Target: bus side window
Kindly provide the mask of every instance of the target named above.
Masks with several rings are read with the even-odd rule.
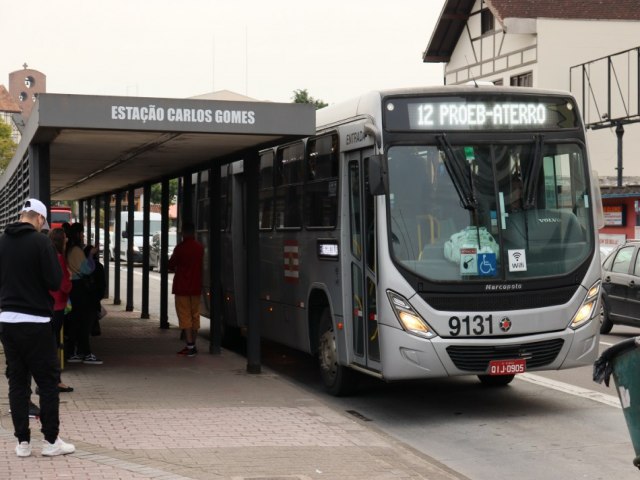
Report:
[[[303,178],[302,173],[302,169],[304,157],[304,145],[301,141],[278,149],[277,154],[277,159],[278,175],[276,179],[275,198],[275,206],[276,228],[283,229],[300,228],[302,224],[302,184]]]
[[[273,212],[274,202],[273,197],[274,193],[273,182],[273,163],[274,155],[272,150],[264,152],[260,154],[259,201],[259,230],[271,230],[273,226]]]
[[[304,223],[306,228],[321,229],[334,229],[337,223],[338,199],[338,165],[337,134],[332,134],[310,139],[307,144],[307,169],[306,182],[304,190]]]

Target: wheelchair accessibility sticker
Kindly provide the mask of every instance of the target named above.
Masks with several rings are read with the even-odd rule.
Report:
[[[494,276],[497,274],[496,261],[496,253],[478,253],[478,274],[481,276]]]
[[[496,263],[496,257],[495,253],[489,252],[478,252],[476,248],[462,248],[460,251],[460,275],[494,276],[497,274]]]

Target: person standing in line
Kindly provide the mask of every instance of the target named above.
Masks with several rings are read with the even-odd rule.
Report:
[[[70,318],[69,322],[72,327],[71,341],[69,363],[78,363],[99,365],[104,362],[91,352],[90,339],[91,330],[95,316],[94,309],[93,295],[90,284],[91,275],[95,268],[94,257],[98,249],[94,247],[90,250],[89,255],[85,255],[84,249],[84,229],[81,223],[73,223],[69,230],[70,234],[66,250],[66,260],[71,275],[72,287],[70,294],[71,306]]]
[[[13,425],[18,442],[15,451],[20,458],[30,456],[32,452],[29,422],[29,403],[31,374],[39,388],[41,430],[44,436],[42,456],[54,456],[74,453],[75,446],[65,442],[59,437],[59,412],[58,367],[55,342],[50,325],[54,302],[48,291],[59,289],[62,279],[62,272],[52,243],[46,236],[40,233],[42,229],[49,230],[46,205],[32,197],[26,201],[21,211],[19,221],[8,225],[0,239],[0,320],[2,329],[0,336],[4,350],[9,388],[9,400]]]
[[[65,232],[62,228],[55,228],[50,231],[48,235],[54,246],[63,275],[61,284],[59,289],[54,291],[49,291],[54,300],[54,310],[51,322],[52,329],[56,340],[56,344],[59,350],[62,343],[61,334],[64,323],[65,315],[65,311],[72,285],[69,272],[64,255],[67,239]],[[58,388],[60,392],[72,392],[73,388],[63,383],[59,373],[58,380]]]
[[[197,333],[200,327],[200,298],[202,291],[202,265],[204,254],[204,247],[195,238],[195,228],[193,222],[184,222],[182,230],[182,241],[174,249],[168,264],[169,271],[175,271],[173,282],[172,291],[175,297],[175,306],[180,328],[184,331],[186,346],[177,353],[183,356],[193,357],[197,354],[196,343]]]
[[[102,305],[101,302],[104,296],[106,288],[104,267],[99,258],[97,245],[95,249],[92,245],[87,245],[84,249],[85,255],[88,256],[93,254],[93,260],[95,268],[91,275],[91,283],[90,294],[92,301],[93,308],[90,310],[92,318],[91,319],[91,328],[90,332],[91,336],[95,336],[100,335],[100,322]]]

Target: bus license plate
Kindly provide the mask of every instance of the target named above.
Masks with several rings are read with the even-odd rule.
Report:
[[[509,360],[496,360],[490,361],[489,366],[489,375],[511,375],[515,374],[524,373],[526,369],[526,359],[511,359]]]

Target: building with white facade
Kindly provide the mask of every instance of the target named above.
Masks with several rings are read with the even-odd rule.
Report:
[[[592,166],[599,174],[608,221],[600,237],[616,243],[632,238],[640,238],[640,0],[446,0],[428,45],[423,54],[423,62],[444,63],[444,83],[452,85],[474,81],[516,86],[571,91],[576,97],[587,123],[601,122],[606,128],[587,130],[587,139]],[[610,119],[625,117],[622,138],[622,182],[618,187],[618,139],[615,122]]]
[[[446,0],[444,6],[429,43],[423,55],[423,62],[444,62],[444,84],[463,84],[473,80],[498,84],[563,90],[577,93],[576,79],[571,80],[570,67],[640,46],[640,0],[620,0],[615,2],[600,0]],[[587,132],[593,166],[602,177],[617,177],[617,139],[614,128]],[[640,123],[625,126],[624,147],[624,177],[640,177]],[[617,73],[624,97],[630,100],[631,113],[638,114],[638,58],[631,55],[627,64],[620,64]],[[592,81],[600,84],[605,81],[606,70],[592,71]],[[603,93],[598,91],[596,101],[601,105],[607,103]]]

